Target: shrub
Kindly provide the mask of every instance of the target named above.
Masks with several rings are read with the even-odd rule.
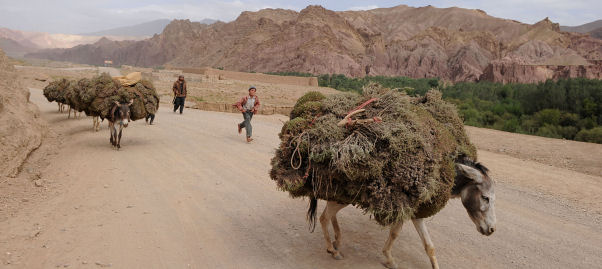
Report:
[[[583,130],[579,131],[575,137],[575,140],[587,142],[591,142],[595,143],[602,144],[602,126],[600,126],[595,128],[587,130]]]
[[[561,113],[558,109],[545,109],[535,113],[535,119],[541,127],[542,126],[547,124],[548,125],[558,125],[560,121],[560,117]]]
[[[555,126],[547,124],[538,129],[536,133],[536,135],[541,136],[552,138],[561,138],[563,137],[559,134],[557,129],[556,126]]]

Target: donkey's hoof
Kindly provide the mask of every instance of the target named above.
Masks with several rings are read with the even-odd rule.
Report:
[[[330,253],[333,258],[337,260],[342,260],[344,258],[341,252],[339,251],[334,250],[332,251],[327,249],[327,252]]]
[[[332,255],[334,259],[338,260],[342,260],[344,258],[342,254],[343,253],[338,252],[337,253]]]
[[[391,261],[386,261],[388,262],[383,262],[383,264],[386,268],[393,269],[397,269],[398,267],[399,266],[395,263]]]

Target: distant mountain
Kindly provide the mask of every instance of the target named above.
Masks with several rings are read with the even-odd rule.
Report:
[[[34,52],[39,48],[24,45],[14,40],[2,37],[0,37],[0,49],[2,49],[6,54],[6,55],[11,57],[18,58],[23,57],[24,55],[28,53]]]
[[[577,26],[560,26],[560,30],[562,31],[573,32],[583,33],[587,33],[602,27],[602,20],[597,20],[592,22]]]
[[[388,76],[404,76],[416,78],[437,77],[450,81],[469,81],[488,80],[506,82],[535,82],[550,78],[567,77],[602,78],[602,41],[585,35],[559,31],[559,25],[546,18],[532,25],[490,16],[481,10],[457,8],[414,7],[400,6],[362,11],[335,12],[319,6],[309,6],[299,12],[285,9],[265,9],[254,12],[242,12],[236,20],[227,23],[217,22],[210,25],[184,20],[173,20],[160,35],[141,41],[108,41],[66,49],[47,50],[27,55],[33,57],[100,65],[103,59],[112,59],[115,65],[194,67],[219,66],[230,70],[264,72],[293,71],[317,74],[343,74],[356,77],[381,75]]]
[[[602,39],[602,20],[599,20],[592,22],[578,26],[572,26],[574,27],[566,26],[561,26],[560,28],[562,31],[573,32],[590,34],[590,36],[591,36],[598,39]]]
[[[163,30],[172,20],[166,19],[160,19],[152,21],[131,26],[120,27],[101,31],[81,34],[81,35],[92,36],[147,36],[149,37],[155,34],[160,34]]]
[[[78,45],[94,43],[99,40],[102,36],[87,36],[67,34],[51,34],[43,32],[31,32],[16,30],[5,28],[0,28],[0,38],[4,38],[13,40],[25,47],[45,49],[48,48],[70,48]],[[112,40],[140,40],[145,38],[131,36],[105,36]]]
[[[140,40],[151,37],[155,34],[160,34],[163,30],[171,21],[167,19],[162,19],[127,27],[123,27],[102,31],[80,35],[64,34],[52,34],[41,32],[29,32],[4,28],[0,28],[0,48],[4,50],[6,54],[12,57],[23,57],[25,54],[34,52],[41,49],[66,48],[70,48],[79,45],[92,44],[98,42],[102,36],[114,41],[133,40]],[[216,20],[208,19],[204,19],[199,23],[207,25],[217,22]]]
[[[589,34],[593,37],[597,38],[598,39],[602,39],[602,27],[601,27],[589,32]]]

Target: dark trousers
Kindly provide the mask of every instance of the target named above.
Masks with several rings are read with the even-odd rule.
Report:
[[[150,124],[152,124],[154,120],[155,116],[156,115],[152,114],[148,113],[146,117],[146,120],[148,123],[150,118]]]
[[[252,129],[251,120],[253,116],[253,112],[249,111],[246,111],[242,113],[243,115],[244,121],[240,123],[241,128],[245,128],[247,137],[251,137],[252,135]]]
[[[178,109],[179,108],[181,114],[183,112],[185,100],[185,97],[176,97],[174,103],[174,110],[172,111],[176,112]]]

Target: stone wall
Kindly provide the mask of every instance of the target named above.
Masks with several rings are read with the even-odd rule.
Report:
[[[187,102],[186,107],[194,108],[199,110],[212,111],[234,113],[240,113],[237,108],[233,106],[233,104],[218,103],[206,102],[197,102],[191,101],[193,102]],[[279,114],[283,115],[288,116],[292,110],[292,107],[278,106],[269,106],[261,105],[259,109],[258,114],[265,115],[270,115]]]
[[[251,73],[231,71],[208,68],[172,68],[175,70],[180,70],[186,73],[201,74],[207,76],[208,79],[227,80],[233,80],[268,83],[279,84],[303,86],[318,86],[318,81],[317,77],[305,77],[285,76],[271,75],[260,73]]]

